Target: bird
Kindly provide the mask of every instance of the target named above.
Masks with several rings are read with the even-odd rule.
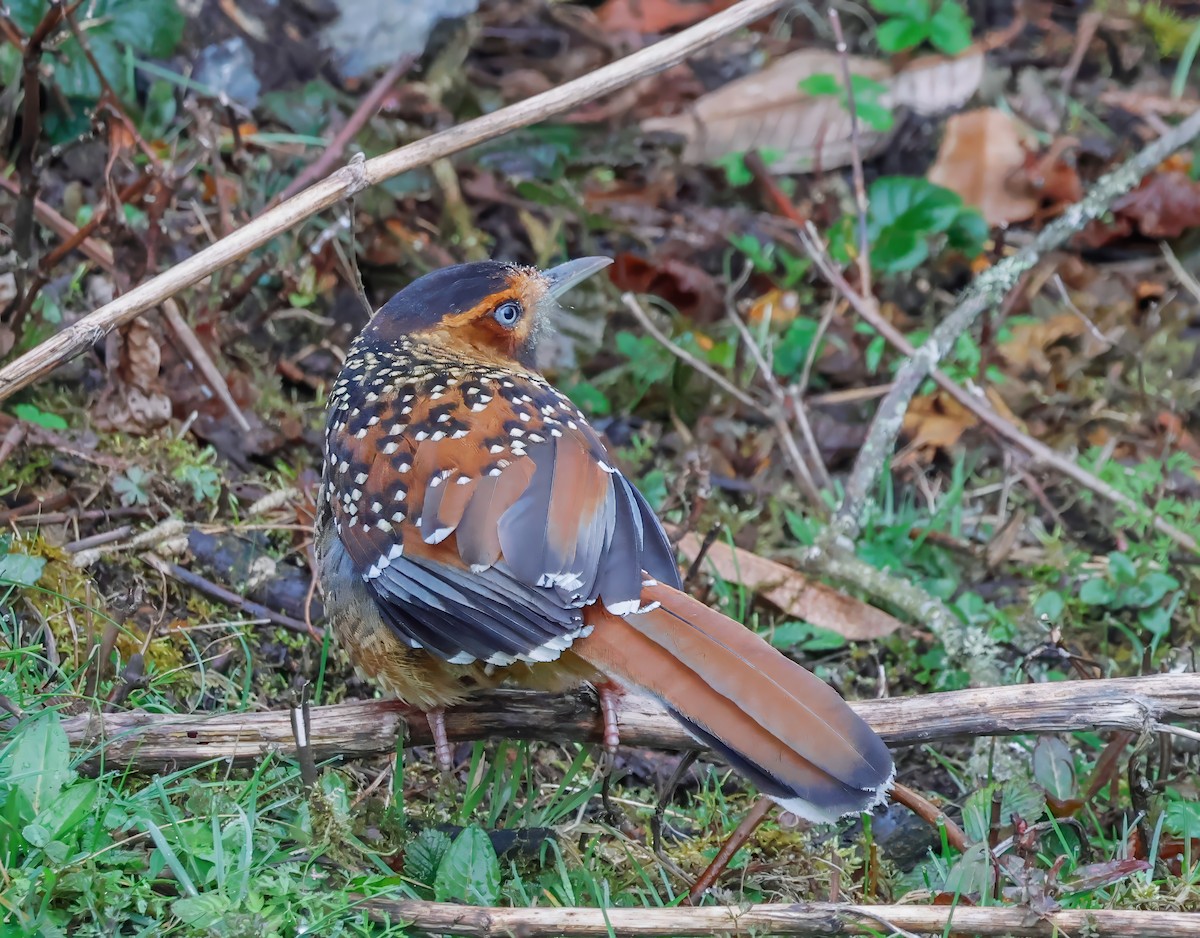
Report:
[[[379,308],[352,343],[327,400],[323,469],[316,500],[315,551],[327,618],[359,675],[428,716],[442,770],[452,765],[444,724],[444,709],[501,684],[559,692],[590,683],[600,698],[606,748],[620,745],[617,702],[622,693],[639,692],[657,698],[690,734],[716,751],[763,794],[801,818],[821,823],[870,809],[884,801],[894,779],[894,762],[885,744],[834,690],[750,630],[685,593],[674,550],[648,502],[623,473],[579,407],[537,371],[535,355],[566,291],[610,265],[608,257],[579,257],[546,270],[492,259],[439,268],[415,279]]]

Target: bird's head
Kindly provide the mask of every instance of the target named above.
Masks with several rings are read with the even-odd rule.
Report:
[[[558,298],[572,287],[612,263],[610,257],[581,257],[546,270],[495,261],[473,262],[435,270],[410,283],[377,311],[363,334],[383,343],[394,343],[406,338],[425,337],[470,353],[494,356],[532,366],[537,339],[557,304]]]

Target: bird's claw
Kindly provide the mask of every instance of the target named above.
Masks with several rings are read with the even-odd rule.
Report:
[[[435,759],[438,767],[444,776],[449,777],[453,771],[453,764],[452,755],[445,727],[445,711],[442,707],[426,711],[426,715],[431,731],[433,739]]]

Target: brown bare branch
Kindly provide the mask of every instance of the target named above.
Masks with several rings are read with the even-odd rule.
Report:
[[[854,707],[891,746],[908,745],[975,736],[1110,729],[1150,732],[1155,724],[1173,720],[1200,721],[1200,674],[1187,673],[1131,678],[994,687],[852,703]],[[136,712],[72,717],[64,723],[74,746],[105,741],[104,756],[107,765],[130,765],[146,772],[222,759],[249,765],[269,751],[290,753],[295,745],[288,711],[177,715]],[[594,695],[586,691],[561,696],[507,690],[485,694],[446,712],[446,730],[451,741],[493,737],[595,742],[603,731]],[[314,707],[311,712],[311,744],[315,759],[358,758],[393,751],[402,723],[408,718],[408,745],[427,745],[432,741],[428,724],[419,712],[400,702],[375,700]],[[618,714],[622,742],[628,746],[678,750],[703,748],[658,702],[632,693],[621,698]]]
[[[913,905],[773,904],[687,908],[517,908],[477,907],[424,901],[371,899],[363,902],[378,921],[410,923],[412,931],[483,938],[554,938],[559,935],[574,938],[655,938],[680,935],[701,936],[762,934],[796,936],[847,936],[890,934],[953,934],[987,936],[1053,936],[1086,934],[1098,938],[1195,938],[1197,916],[1188,913],[1097,910],[1065,910],[1040,916],[1028,908],[924,906]]]

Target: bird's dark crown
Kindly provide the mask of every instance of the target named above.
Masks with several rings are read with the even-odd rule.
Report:
[[[365,341],[396,345],[417,336],[455,350],[465,356],[518,361],[531,368],[537,338],[556,303],[556,298],[575,284],[607,266],[612,260],[602,257],[574,259],[547,271],[499,261],[481,261],[452,266],[428,273],[409,284],[378,310],[362,334]]]
[[[393,341],[403,335],[424,331],[436,326],[448,317],[456,316],[476,308],[492,297],[498,297],[509,292],[511,277],[523,268],[508,263],[488,260],[450,266],[432,271],[411,282],[380,307],[367,328],[383,339]]]

